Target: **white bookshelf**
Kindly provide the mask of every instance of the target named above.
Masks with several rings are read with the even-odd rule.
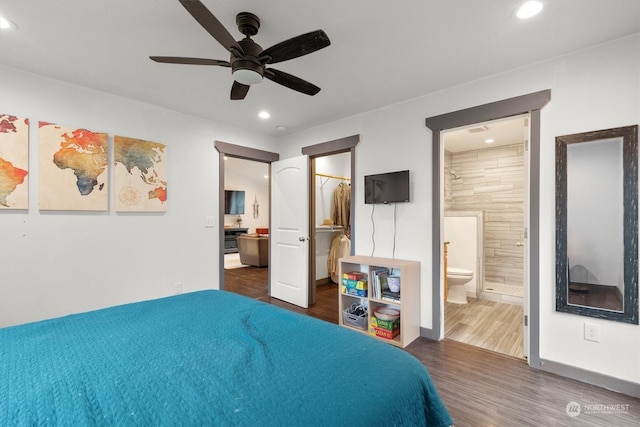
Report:
[[[353,256],[339,259],[339,273],[340,283],[338,287],[339,297],[339,324],[343,326],[368,335],[376,339],[404,348],[420,336],[420,264],[416,261],[364,256]],[[389,339],[376,336],[370,325],[374,310],[381,306],[386,306],[400,310],[400,334],[393,339]],[[372,297],[373,278],[371,272],[378,268],[389,268],[395,276],[399,276],[401,281],[400,296],[400,301],[391,301]],[[367,296],[350,295],[343,292],[342,282],[344,273],[357,272],[366,273],[368,278]],[[366,320],[366,329],[361,329],[345,323],[343,312],[354,303],[361,304],[368,306],[368,316]]]

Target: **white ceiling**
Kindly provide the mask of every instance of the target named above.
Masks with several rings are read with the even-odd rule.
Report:
[[[235,184],[240,179],[245,186],[248,182],[252,187],[257,188],[264,186],[266,191],[268,189],[269,179],[268,181],[269,168],[269,164],[255,161],[232,157],[225,157],[225,181],[230,181]],[[229,174],[235,175],[230,179]],[[225,188],[228,189],[237,189],[235,188]]]
[[[201,27],[177,0],[23,0],[0,3],[0,12],[18,25],[18,31],[0,34],[0,64],[216,121],[276,136],[297,131],[424,95],[449,87],[640,32],[640,0],[543,0],[545,7],[540,15],[528,21],[515,20],[512,13],[521,0],[306,0],[202,0],[233,36],[241,37],[234,22],[237,12],[250,11],[261,18],[260,32],[252,38],[264,48],[306,32],[322,28],[331,39],[331,46],[309,55],[278,64],[277,68],[320,86],[321,92],[313,97],[297,93],[267,80],[252,88],[244,101],[229,101],[232,79],[229,68],[155,63],[148,59],[149,55],[204,57],[228,60],[228,52]],[[272,114],[266,121],[256,117],[263,108]],[[287,126],[287,131],[276,130],[278,125]]]
[[[443,132],[444,150],[455,153],[521,143],[528,137],[529,127],[529,119],[528,114],[517,116],[480,123],[453,129]],[[492,140],[492,142],[487,142],[487,140]]]

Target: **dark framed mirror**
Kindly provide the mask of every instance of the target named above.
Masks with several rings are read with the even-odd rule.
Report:
[[[565,312],[634,324],[638,324],[638,125],[556,137],[556,311]]]

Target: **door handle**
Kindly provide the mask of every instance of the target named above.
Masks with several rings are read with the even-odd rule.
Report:
[[[515,246],[518,247],[523,247],[524,245],[524,243],[522,242],[516,242]]]
[[[306,237],[299,237],[299,241],[302,242],[306,241],[307,240],[309,239]]]

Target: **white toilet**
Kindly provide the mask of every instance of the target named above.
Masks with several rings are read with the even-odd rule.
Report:
[[[447,295],[447,302],[462,304],[467,304],[467,298],[465,286],[473,277],[473,271],[459,268],[447,267],[447,284],[448,288]]]

